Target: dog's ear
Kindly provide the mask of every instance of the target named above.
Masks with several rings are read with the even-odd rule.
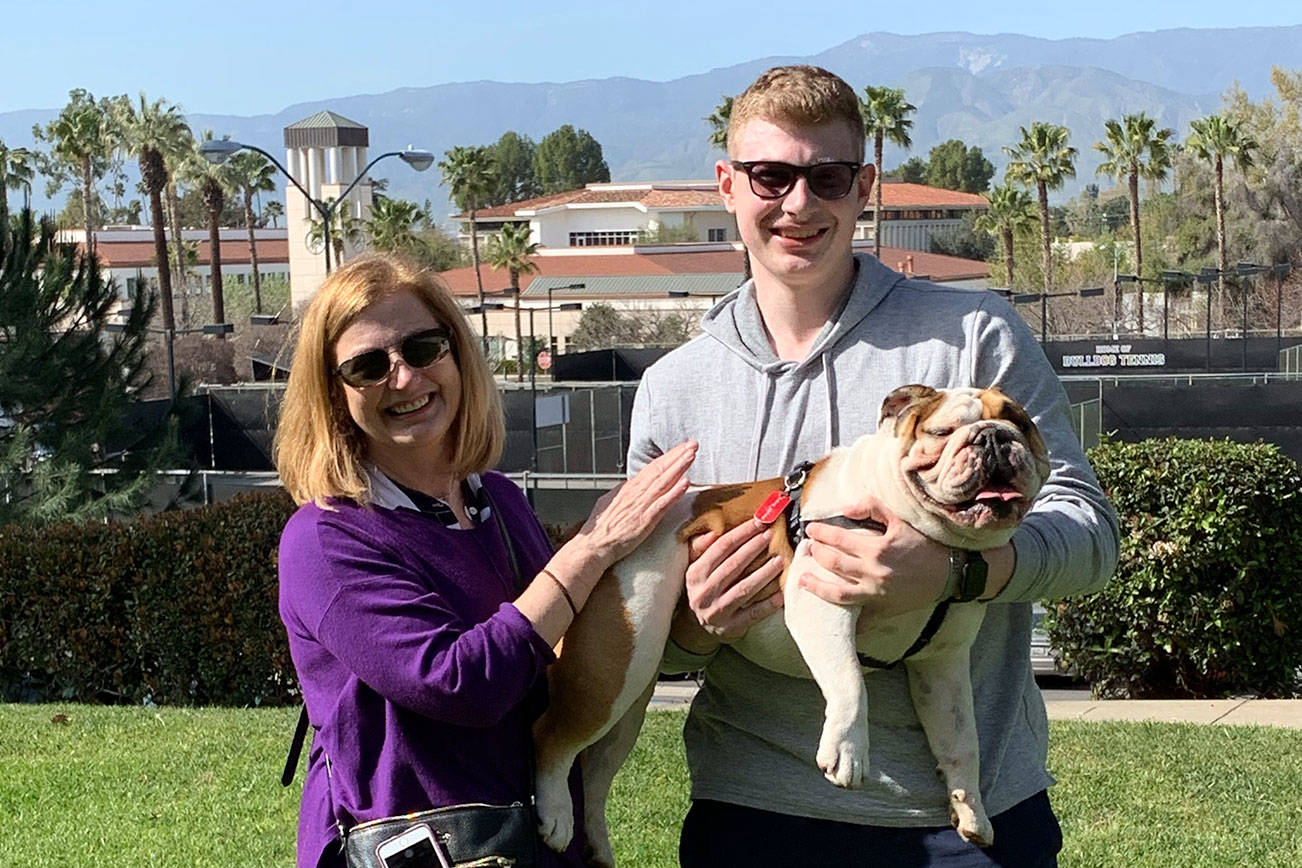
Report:
[[[889,394],[883,402],[878,425],[879,429],[885,427],[889,421],[897,436],[902,433],[899,421],[912,409],[927,403],[939,395],[936,389],[920,384],[912,384],[897,388]]]
[[[878,418],[878,427],[884,426],[888,419],[898,419],[909,406],[936,397],[938,393],[928,385],[920,385],[916,383],[909,385],[903,385],[887,396],[887,400],[881,402],[881,414]]]

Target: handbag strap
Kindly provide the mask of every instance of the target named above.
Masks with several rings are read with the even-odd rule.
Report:
[[[506,528],[504,516],[497,503],[489,490],[486,482],[481,489],[483,497],[489,505],[491,517],[498,529],[506,550],[512,575],[515,583],[516,593],[522,593],[527,584],[521,572],[513,540]]]
[[[280,779],[282,787],[288,787],[292,784],[299,761],[309,725],[308,714],[305,703],[301,708],[297,724],[291,741],[284,768]]]

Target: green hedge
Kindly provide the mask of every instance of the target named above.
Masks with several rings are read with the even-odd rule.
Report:
[[[41,529],[0,527],[0,688],[7,699],[65,699],[104,702],[249,705],[295,702],[295,678],[277,608],[276,552],[280,533],[294,507],[287,495],[282,492],[243,494],[221,504],[109,524],[57,525]]]
[[[1118,571],[1102,592],[1050,606],[1049,636],[1064,661],[1091,683],[1096,695],[1131,697],[1216,697],[1241,694],[1288,696],[1298,693],[1302,651],[1302,470],[1273,445],[1168,438],[1134,443],[1106,442],[1090,452],[1091,461],[1121,520],[1122,538]]]
[[[222,504],[119,523],[0,528],[0,696],[6,699],[59,699],[130,703],[252,705],[297,702],[295,679],[277,609],[276,552],[279,536],[294,506],[281,492],[242,495]],[[1302,662],[1302,470],[1273,446],[1167,439],[1128,444],[1107,442],[1091,451],[1090,458],[1121,519],[1123,535],[1118,573],[1101,592],[1051,606],[1050,637],[1062,658],[1104,696],[1294,695]]]

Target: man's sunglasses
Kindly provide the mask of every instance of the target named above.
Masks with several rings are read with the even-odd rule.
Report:
[[[805,177],[809,191],[820,199],[835,200],[845,197],[851,190],[862,167],[862,163],[837,161],[817,163],[806,167],[773,161],[734,161],[731,166],[746,173],[753,193],[760,198],[768,200],[781,198],[791,191],[800,177]]]
[[[449,331],[441,326],[415,333],[404,338],[396,347],[399,356],[406,365],[413,369],[422,369],[435,363],[448,354],[452,347]],[[357,388],[376,385],[387,380],[393,370],[390,348],[382,349],[378,348],[363,352],[341,363],[336,367],[335,372],[346,384]]]

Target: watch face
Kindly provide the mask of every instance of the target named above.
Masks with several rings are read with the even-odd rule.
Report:
[[[959,589],[959,598],[964,601],[974,600],[983,594],[987,583],[988,571],[988,565],[984,558],[979,552],[972,551],[966,553],[963,570],[963,574]]]

